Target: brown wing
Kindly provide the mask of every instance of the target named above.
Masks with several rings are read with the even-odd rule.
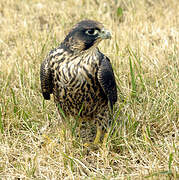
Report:
[[[98,72],[98,80],[101,86],[108,98],[110,105],[111,110],[113,110],[113,106],[117,100],[117,92],[116,83],[112,67],[110,61],[107,57],[102,54],[100,58],[100,64]]]

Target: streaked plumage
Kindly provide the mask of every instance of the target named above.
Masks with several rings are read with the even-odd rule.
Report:
[[[101,23],[94,21],[89,20],[85,20],[78,23],[69,33],[61,44],[55,49],[50,52],[46,59],[42,62],[40,72],[42,94],[45,99],[48,100],[50,99],[50,95],[53,94],[55,102],[64,112],[65,116],[69,117],[73,117],[78,116],[81,110],[80,117],[83,120],[92,120],[99,121],[100,124],[106,124],[103,122],[107,122],[107,117],[104,116],[107,111],[108,113],[108,102],[112,111],[114,105],[117,100],[117,95],[116,84],[114,75],[111,64],[109,60],[105,55],[101,53],[97,47],[98,43],[103,39],[107,39],[110,38],[110,33],[106,31]]]

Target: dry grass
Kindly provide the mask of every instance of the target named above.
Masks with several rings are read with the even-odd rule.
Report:
[[[142,0],[110,1],[106,0],[72,1],[55,0],[51,1],[43,0],[39,1],[35,0],[28,1],[16,0],[1,0],[0,5],[0,179],[92,179],[175,179],[179,178],[179,50],[179,4],[177,0]],[[119,105],[116,109],[116,118],[115,133],[109,137],[107,146],[94,150],[90,150],[82,146],[79,140],[72,136],[73,127],[66,130],[57,123],[58,116],[53,102],[44,102],[40,92],[39,69],[41,62],[45,57],[50,49],[60,43],[71,26],[80,20],[85,18],[97,20],[104,23],[107,28],[111,30],[113,37],[111,41],[101,42],[100,49],[109,56],[113,65],[118,85],[124,97],[124,102],[119,101]]]

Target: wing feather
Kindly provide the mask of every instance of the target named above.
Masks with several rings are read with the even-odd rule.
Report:
[[[44,60],[41,65],[40,69],[40,73],[41,87],[42,92],[44,99],[49,100],[50,100],[50,95],[53,91],[53,80],[49,64],[48,58]]]
[[[108,98],[110,105],[111,110],[113,110],[113,106],[117,100],[117,92],[116,83],[112,67],[110,61],[106,56],[102,55],[101,58],[101,59],[98,72],[98,80],[101,86]]]

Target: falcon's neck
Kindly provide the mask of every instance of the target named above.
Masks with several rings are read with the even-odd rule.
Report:
[[[60,45],[59,47],[62,48],[70,54],[76,55],[87,54],[95,52],[98,48],[97,47],[101,40],[92,41],[90,45],[90,43],[83,40],[77,39],[79,38],[73,38],[75,37],[71,36],[68,35]]]

